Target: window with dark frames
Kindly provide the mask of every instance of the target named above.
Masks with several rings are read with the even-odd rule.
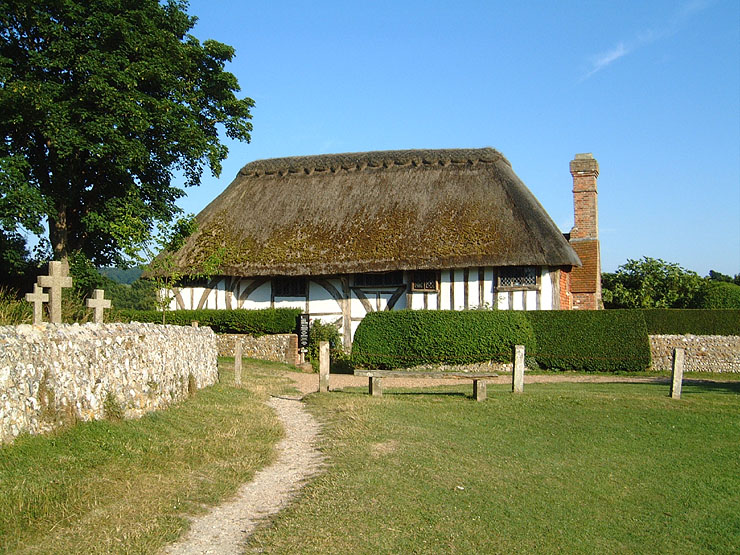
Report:
[[[416,271],[413,273],[412,290],[415,291],[430,291],[435,292],[437,289],[438,280],[436,271]]]
[[[307,283],[306,278],[299,277],[275,277],[272,283],[274,297],[306,297]]]
[[[391,272],[355,274],[354,285],[358,287],[371,287],[398,286],[403,285],[403,271],[395,271]]]
[[[501,268],[498,272],[498,282],[500,288],[532,288],[537,286],[537,276],[535,267],[527,266],[519,266],[517,267],[509,267]]]

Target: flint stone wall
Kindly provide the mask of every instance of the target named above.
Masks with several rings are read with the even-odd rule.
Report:
[[[688,335],[654,335],[649,337],[651,349],[652,363],[652,370],[671,370],[673,348],[683,348],[685,352],[684,370],[698,372],[715,372],[722,373],[727,372],[736,373],[740,372],[740,336]]]
[[[243,334],[217,334],[218,356],[233,357],[237,340],[242,343],[242,356],[294,365],[299,365],[298,338],[296,334],[284,334],[266,335],[259,337]]]
[[[0,442],[6,442],[25,432],[33,434],[45,432],[66,424],[104,418],[106,410],[116,409],[122,411],[124,417],[137,417],[187,397],[191,388],[203,388],[218,381],[217,354],[215,335],[211,329],[139,323],[123,324],[90,324],[55,324],[0,326]]]

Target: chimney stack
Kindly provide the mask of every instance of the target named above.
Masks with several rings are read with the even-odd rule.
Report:
[[[597,180],[599,173],[598,163],[591,153],[577,154],[570,164],[570,171],[573,177],[574,217],[574,226],[570,233],[570,243],[583,263],[582,267],[573,269],[570,278],[570,288],[574,309],[602,309],[600,250],[598,232]]]

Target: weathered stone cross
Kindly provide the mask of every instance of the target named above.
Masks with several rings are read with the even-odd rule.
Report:
[[[111,307],[111,301],[104,298],[104,290],[100,289],[94,289],[93,297],[86,300],[86,307],[94,309],[94,323],[103,323],[103,319],[104,309]]]
[[[62,288],[68,288],[73,286],[73,282],[72,278],[67,276],[67,268],[61,261],[51,261],[49,264],[49,276],[38,276],[38,283],[41,287],[49,289],[50,319],[51,323],[61,323],[61,312]]]
[[[43,288],[37,283],[35,283],[33,293],[27,293],[24,298],[29,302],[33,303],[34,307],[33,318],[33,323],[36,324],[43,322],[43,303],[48,302],[49,300],[49,295],[43,292]]]

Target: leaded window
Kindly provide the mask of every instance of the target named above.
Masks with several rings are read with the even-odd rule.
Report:
[[[275,277],[272,284],[274,297],[305,297],[307,288],[307,280],[302,277]]]
[[[403,271],[391,271],[393,272],[356,274],[354,280],[354,285],[358,287],[375,287],[398,286],[403,285]]]
[[[498,282],[500,288],[533,288],[537,286],[537,277],[536,268],[531,266],[517,266],[501,268],[498,273]]]
[[[413,273],[412,290],[415,291],[430,291],[434,292],[437,291],[438,279],[436,271],[430,271],[416,271]]]

